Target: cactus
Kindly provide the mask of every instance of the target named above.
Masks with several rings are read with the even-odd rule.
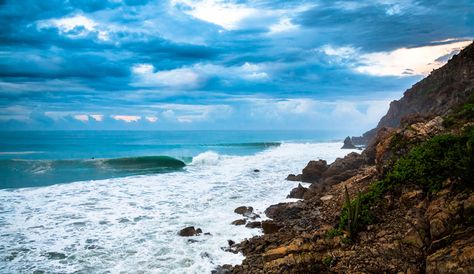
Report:
[[[349,233],[349,237],[351,238],[355,238],[357,234],[359,225],[358,221],[360,213],[360,206],[361,194],[359,190],[358,195],[358,196],[356,200],[352,204],[351,202],[347,188],[347,186],[345,186],[345,204],[347,211],[347,232]]]

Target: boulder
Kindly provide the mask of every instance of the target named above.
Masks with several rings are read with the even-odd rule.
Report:
[[[246,227],[249,228],[261,228],[261,222],[257,221],[253,221],[255,222],[250,222],[246,224]]]
[[[286,180],[291,181],[299,181],[303,180],[300,178],[302,178],[302,174],[297,175],[291,174],[289,174],[286,179]]]
[[[299,213],[303,210],[302,209],[299,204],[300,203],[278,203],[280,204],[273,205],[269,207],[265,210],[265,214],[270,218],[277,220],[281,220],[283,221],[287,220],[300,218],[300,217]]]
[[[241,206],[239,207],[237,207],[234,211],[234,213],[241,214],[239,215],[244,215],[253,213],[253,207]]]
[[[346,171],[351,170],[356,170],[360,168],[365,162],[364,158],[359,153],[353,152],[347,155],[343,158],[338,158],[326,169],[322,175],[324,178],[328,178],[332,176],[338,175]]]
[[[239,226],[240,225],[244,225],[246,224],[246,220],[244,219],[238,219],[240,220],[236,220],[231,223],[233,225]]]
[[[177,235],[185,237],[196,236],[203,232],[202,231],[200,228],[197,229],[196,230],[194,226],[189,226],[179,231]]]
[[[340,148],[343,149],[356,149],[356,147],[352,142],[351,138],[348,136],[347,136],[344,141],[344,143],[342,147]]]
[[[303,169],[301,177],[301,181],[305,182],[309,182],[311,183],[320,180],[322,175],[328,168],[327,162],[324,160],[320,160],[316,161],[310,161],[304,169]]]
[[[304,195],[307,192],[307,188],[305,188],[300,184],[299,183],[297,187],[292,189],[290,193],[287,197],[288,198],[293,198],[302,199]]]

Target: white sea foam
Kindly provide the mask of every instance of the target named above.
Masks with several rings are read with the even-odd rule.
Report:
[[[9,151],[5,152],[0,152],[0,155],[22,155],[35,154],[39,154],[44,152],[41,151]]]
[[[0,273],[31,272],[35,270],[43,270],[49,272],[124,273],[209,273],[219,264],[238,264],[243,259],[242,255],[225,252],[220,248],[226,247],[228,238],[237,241],[260,234],[259,230],[229,224],[240,216],[232,212],[235,207],[243,205],[253,206],[260,214],[267,206],[281,201],[297,183],[283,180],[288,173],[298,173],[310,159],[324,159],[330,162],[351,151],[339,149],[342,143],[295,144],[287,143],[251,156],[221,156],[213,152],[202,153],[182,172],[73,183],[44,187],[0,191]],[[177,231],[191,224],[213,235],[187,238],[177,236]],[[66,255],[65,259],[48,259],[48,252],[58,252]]]

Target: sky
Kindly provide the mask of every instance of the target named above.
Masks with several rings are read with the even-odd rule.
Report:
[[[443,64],[473,40],[474,32],[474,0],[398,0],[333,1],[325,0],[296,0],[288,1],[266,0],[88,0],[0,0],[0,130],[103,130],[267,129],[342,130],[352,134],[373,128],[387,111],[390,101],[400,98],[405,90]]]

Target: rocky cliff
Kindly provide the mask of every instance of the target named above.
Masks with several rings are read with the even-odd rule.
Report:
[[[422,80],[406,91],[401,99],[391,102],[388,112],[379,122],[377,127],[365,133],[360,137],[352,137],[353,144],[360,145],[367,144],[376,134],[382,127],[399,127],[403,117],[414,115],[430,116],[443,115],[447,115],[450,111],[466,101],[470,93],[474,88],[474,45],[473,43],[458,54],[452,57],[446,65],[432,72],[429,76]]]
[[[402,99],[391,104],[390,110],[371,134],[369,144],[361,154],[351,153],[329,165],[324,161],[311,161],[300,175],[288,176],[292,180],[301,180],[312,183],[308,189],[298,186],[292,194],[305,198],[297,202],[273,205],[264,212],[271,219],[260,223],[265,235],[252,238],[238,244],[232,243],[228,250],[235,252],[242,252],[246,257],[241,266],[220,266],[214,273],[474,273],[474,54],[474,45],[470,45],[444,66],[406,92]]]

